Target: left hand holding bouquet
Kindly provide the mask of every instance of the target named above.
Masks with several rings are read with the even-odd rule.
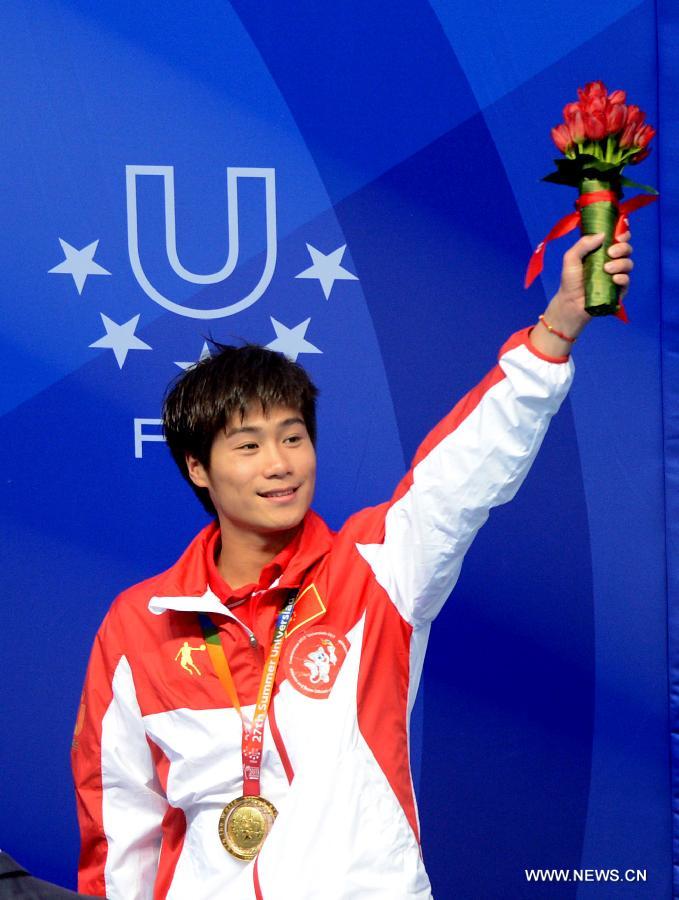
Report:
[[[547,356],[560,357],[568,355],[576,338],[593,317],[585,310],[585,295],[584,258],[604,244],[604,234],[582,236],[564,255],[559,289],[530,335],[530,340],[534,347]],[[629,288],[631,271],[633,267],[631,256],[630,232],[626,231],[619,236],[618,241],[608,248],[609,260],[603,268],[612,278],[613,283],[619,288],[621,300]]]

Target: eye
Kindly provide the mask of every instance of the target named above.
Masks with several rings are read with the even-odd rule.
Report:
[[[289,436],[284,439],[284,443],[291,444],[289,445],[294,445],[298,444],[303,440],[303,436],[298,434],[294,434]]]
[[[239,445],[234,449],[238,450],[249,451],[255,450],[259,447],[256,443],[252,442],[248,442],[243,444]]]

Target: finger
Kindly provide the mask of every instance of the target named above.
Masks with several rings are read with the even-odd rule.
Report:
[[[608,250],[608,255],[613,259],[632,255],[633,250],[632,245],[627,242],[619,242],[611,245]]]
[[[629,275],[613,275],[613,283],[618,285],[623,290],[619,293],[623,298],[629,289]]]
[[[608,261],[603,267],[606,272],[612,275],[631,272],[634,266],[634,262],[632,259],[625,257],[626,258]]]
[[[603,232],[598,234],[586,235],[580,238],[564,255],[564,262],[571,265],[581,260],[590,253],[602,245],[605,236]]]
[[[630,230],[626,230],[625,232],[620,234],[616,240],[619,242],[626,242],[630,240],[631,236],[631,232]]]

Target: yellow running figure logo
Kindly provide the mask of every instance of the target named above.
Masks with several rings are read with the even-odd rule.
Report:
[[[192,659],[192,652],[206,650],[205,642],[198,647],[191,647],[186,640],[179,650],[174,659],[180,663],[181,667],[191,674],[201,675],[202,674]]]

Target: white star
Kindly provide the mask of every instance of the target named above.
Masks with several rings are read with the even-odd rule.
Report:
[[[110,272],[95,262],[93,258],[97,248],[99,239],[79,250],[60,238],[58,238],[65,256],[65,260],[51,269],[47,273],[60,274],[69,274],[73,277],[78,293],[81,295],[88,275],[110,275]]]
[[[151,350],[152,348],[134,334],[140,317],[140,313],[122,325],[117,324],[104,314],[100,313],[107,334],[88,346],[92,348],[108,348],[113,350],[118,366],[122,370],[127,354],[130,350]]]
[[[277,336],[273,341],[266,345],[268,349],[283,353],[296,363],[299,353],[319,354],[323,352],[304,338],[311,319],[309,318],[292,328],[288,328],[274,318],[270,317]]]
[[[204,342],[198,361],[186,362],[175,362],[175,365],[186,371],[187,370],[195,366],[199,362],[211,357],[211,354],[207,342]]]
[[[346,244],[326,255],[307,243],[306,246],[313,262],[312,266],[297,274],[295,278],[318,279],[321,285],[326,299],[329,299],[335,280],[358,280],[357,276],[347,270],[340,265],[343,255],[346,249]]]

